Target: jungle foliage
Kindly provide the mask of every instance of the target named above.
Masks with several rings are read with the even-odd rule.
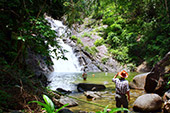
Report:
[[[170,2],[166,0],[131,0],[127,1],[121,0],[108,0],[110,1],[99,0],[99,1],[98,12],[93,15],[93,19],[94,18],[102,17],[103,20],[103,24],[107,24],[109,26],[104,30],[105,34],[103,35],[103,39],[104,37],[106,43],[110,45],[110,53],[112,53],[113,57],[117,59],[117,60],[126,64],[131,62],[137,65],[141,64],[143,61],[147,61],[147,63],[151,66],[152,66],[162,58],[170,49],[170,19],[169,15],[170,13],[169,8],[170,10]]]
[[[104,30],[104,35],[102,35],[103,39],[104,39],[104,43],[109,45],[109,50],[113,57],[124,64],[132,63],[136,66],[140,64],[145,60],[151,67],[163,57],[170,49],[170,16],[169,18],[170,13],[169,8],[170,10],[170,2],[167,0],[130,0],[126,1],[122,0],[93,0],[89,1],[85,0],[80,0],[77,2],[75,2],[70,13],[70,14],[74,18],[70,18],[72,21],[81,23],[85,17],[91,17],[96,20],[102,19],[102,23],[109,26]]]
[[[38,83],[34,81],[36,85],[33,87],[32,82],[28,81],[33,74],[32,72],[28,72],[27,66],[25,64],[25,59],[26,59],[28,50],[31,50],[38,54],[42,55],[49,64],[48,59],[51,52],[56,52],[56,48],[52,51],[49,48],[49,46],[53,47],[56,46],[59,51],[63,54],[63,51],[58,43],[56,39],[56,32],[50,29],[48,22],[44,18],[44,13],[51,16],[55,19],[61,19],[62,17],[66,20],[65,23],[69,26],[76,22],[80,24],[83,23],[83,19],[87,17],[91,17],[96,20],[102,19],[103,24],[109,25],[105,30],[104,28],[103,40],[98,40],[95,45],[107,44],[110,52],[114,58],[121,62],[125,64],[130,63],[137,65],[141,64],[143,61],[147,61],[150,66],[152,66],[164,56],[170,49],[170,1],[166,0],[105,0],[9,0],[1,0],[0,3],[0,30],[1,28],[0,35],[0,74],[2,75],[0,78],[1,85],[0,86],[0,95],[2,95],[0,109],[2,109],[6,107],[6,101],[13,95],[6,91],[2,90],[8,88],[12,89],[16,86],[21,88],[24,93],[23,84],[27,84],[27,89],[32,88],[32,90],[36,89]],[[90,49],[97,52],[95,47]],[[57,57],[65,59],[63,55]],[[7,92],[9,96],[5,96]],[[10,106],[15,107],[14,104]]]

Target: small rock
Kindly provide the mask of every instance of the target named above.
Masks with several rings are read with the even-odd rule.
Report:
[[[166,101],[163,105],[163,108],[162,109],[163,113],[170,113],[170,100]]]

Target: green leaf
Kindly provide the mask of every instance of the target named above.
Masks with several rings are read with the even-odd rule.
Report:
[[[116,108],[112,109],[109,113],[112,113],[125,110],[126,111],[130,111],[126,108]]]
[[[107,105],[104,109],[104,113],[107,113],[107,109],[108,107]]]
[[[20,36],[16,39],[21,40],[24,38]]]
[[[46,103],[51,109],[53,112],[55,110],[54,105],[52,101],[48,96],[44,95],[43,94],[43,98]]]
[[[48,107],[48,105],[38,101],[30,101],[29,103],[28,101],[28,105],[30,103],[36,103],[40,105],[41,106],[43,106],[48,113],[52,113],[53,112],[50,107],[49,105]]]
[[[57,109],[55,113],[56,113],[65,107],[69,105],[68,103],[64,105],[58,109]]]

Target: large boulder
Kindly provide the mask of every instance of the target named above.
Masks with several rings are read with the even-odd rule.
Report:
[[[163,101],[162,100],[162,99],[159,95],[155,94],[145,94],[137,98],[133,105],[133,110],[137,112],[151,112],[160,111],[162,106]]]
[[[163,97],[163,100],[166,101],[170,100],[170,89],[167,91],[166,91]]]
[[[77,89],[79,92],[88,91],[99,91],[104,90],[107,88],[105,86],[101,84],[97,84],[85,83],[80,83],[77,85]]]
[[[165,88],[167,84],[167,80],[168,80],[166,75],[170,74],[170,52],[168,52],[163,59],[156,64],[152,69],[150,73],[147,75],[145,83],[145,87],[144,87],[146,92],[149,93],[156,93],[160,95],[163,95],[165,91],[164,88]]]
[[[146,77],[148,74],[149,73],[145,73],[137,75],[133,78],[132,82],[130,82],[129,87],[132,89],[144,89],[144,88]]]

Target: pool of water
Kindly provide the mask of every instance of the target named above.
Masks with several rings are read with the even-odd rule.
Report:
[[[115,85],[112,81],[113,76],[114,78],[115,73],[106,73],[102,72],[98,73],[94,73],[90,72],[92,73],[88,73],[87,72],[88,76],[86,81],[84,81],[82,77],[82,73],[61,73],[63,74],[56,73],[49,78],[49,80],[51,79],[52,83],[51,81],[50,87],[54,90],[59,87],[62,87],[63,89],[70,90],[71,90],[75,93],[70,94],[70,95],[83,100],[89,101],[83,93],[79,93],[76,89],[75,84],[82,83],[89,83],[104,84],[106,87],[107,94],[102,95],[102,98],[90,101],[91,102],[99,104],[104,106],[108,106],[108,108],[114,108],[116,107],[115,102]],[[94,112],[103,110],[104,109],[103,107],[99,107],[95,105],[79,101],[76,102],[78,102],[78,106],[68,108],[75,113],[77,113],[80,111],[86,111],[90,112],[90,111]],[[132,108],[133,104],[137,97],[145,93],[144,92],[143,90],[135,90],[131,89],[130,92],[131,99],[129,103],[129,110],[133,112]],[[130,82],[135,75],[139,74],[140,73],[129,73],[129,77],[126,79]]]
[[[116,107],[115,97],[114,94],[115,96],[115,91],[110,91],[112,92],[108,92],[108,93],[101,96],[103,97],[95,100],[90,101],[91,102],[106,106],[108,106],[108,108],[112,108],[111,109]],[[94,111],[92,112],[100,111],[104,109],[103,107],[99,107],[95,105],[78,101],[78,104],[80,105],[73,107],[68,108],[75,113],[78,113],[80,111],[89,111],[87,112]],[[138,96],[142,95],[145,92],[142,90],[132,90],[131,88],[130,93],[131,99],[129,103],[129,110],[133,112],[133,111],[132,107],[134,102]],[[85,94],[79,93],[75,94],[70,95],[81,99],[86,100],[88,101],[88,99],[83,95]]]

